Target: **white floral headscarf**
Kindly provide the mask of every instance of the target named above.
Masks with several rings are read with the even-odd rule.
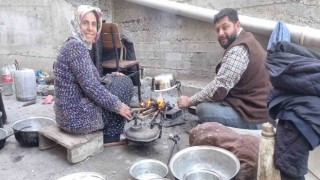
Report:
[[[86,46],[88,50],[91,50],[92,48],[92,43],[88,43],[85,36],[83,32],[81,31],[80,26],[81,21],[86,13],[94,11],[96,12],[98,16],[97,23],[97,34],[95,38],[95,43],[99,38],[100,34],[102,25],[102,15],[103,15],[100,9],[101,8],[94,7],[87,5],[81,5],[76,9],[75,13],[75,17],[74,20],[71,21],[71,37],[72,37],[82,42]]]

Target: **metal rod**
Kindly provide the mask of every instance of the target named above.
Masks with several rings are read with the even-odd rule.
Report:
[[[177,86],[178,94],[179,98],[182,94],[181,89],[181,82],[177,82],[179,83]],[[186,108],[180,108],[182,111],[182,119],[185,120],[185,116]]]

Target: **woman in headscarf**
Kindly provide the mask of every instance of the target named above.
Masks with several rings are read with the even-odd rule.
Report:
[[[100,34],[102,23],[102,13],[100,9],[86,5],[80,5],[75,12],[75,18],[71,23],[72,30],[69,39],[63,44],[54,66],[55,84],[55,90],[56,98],[54,108],[58,125],[65,131],[76,134],[87,134],[99,130],[103,130],[104,136],[104,143],[115,143],[119,142],[124,126],[126,119],[131,119],[130,107],[125,104],[129,104],[133,93],[133,85],[130,78],[119,73],[108,76],[106,85],[101,85],[99,74],[90,57],[89,52],[92,48],[92,44],[98,40]]]

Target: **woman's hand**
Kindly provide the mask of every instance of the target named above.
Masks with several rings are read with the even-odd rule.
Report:
[[[177,101],[178,107],[180,108],[184,108],[192,106],[191,105],[191,98],[186,96],[180,96]]]
[[[132,118],[131,111],[130,106],[129,108],[126,104],[122,103],[121,104],[119,114],[128,120],[131,120]]]
[[[111,73],[117,76],[123,76],[124,74],[120,72],[113,72]]]

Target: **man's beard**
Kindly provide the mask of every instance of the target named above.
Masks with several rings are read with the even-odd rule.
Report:
[[[222,47],[225,49],[227,49],[229,46],[231,44],[235,41],[237,37],[237,33],[236,28],[233,33],[232,33],[230,37],[228,36],[226,36],[227,40],[227,43],[226,44],[222,44],[221,40],[222,41],[220,38],[218,39],[219,43],[221,46]]]

